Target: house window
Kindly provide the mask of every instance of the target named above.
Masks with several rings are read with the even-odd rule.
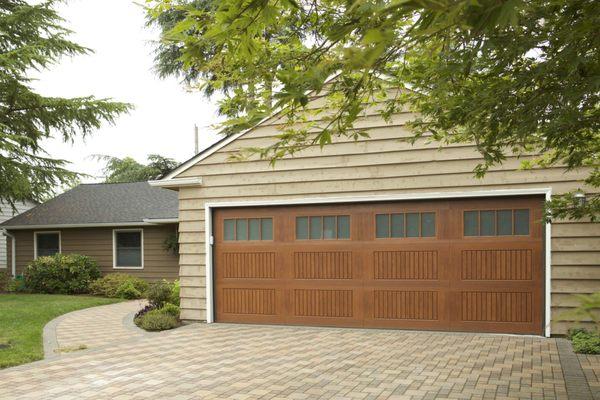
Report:
[[[134,268],[139,269],[143,268],[143,229],[129,229],[125,230],[113,230],[113,268]]]
[[[521,235],[529,235],[529,226],[530,222],[528,209],[518,209],[512,210],[486,210],[464,211],[463,222],[464,236],[498,236]]]
[[[350,216],[346,215],[340,215],[338,216],[304,216],[296,217],[296,240],[318,240],[323,239],[327,240],[344,239],[350,239]]]
[[[411,213],[376,214],[375,220],[376,224],[376,238],[393,238],[416,237],[434,237],[436,234],[435,212],[410,212]]]
[[[224,241],[270,240],[273,240],[273,223],[272,218],[239,218],[235,219],[224,219]]]
[[[61,241],[60,232],[35,232],[34,249],[35,255],[34,253],[35,258],[45,256],[50,256],[61,252]]]

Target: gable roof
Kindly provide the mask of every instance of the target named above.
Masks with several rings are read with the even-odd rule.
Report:
[[[73,226],[89,226],[146,224],[154,220],[172,221],[178,219],[178,193],[170,190],[150,186],[147,182],[135,182],[131,183],[99,184],[82,184],[54,198],[8,220],[0,224],[0,228],[22,228]]]

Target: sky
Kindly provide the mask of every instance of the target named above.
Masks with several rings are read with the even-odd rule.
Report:
[[[199,127],[200,149],[205,148],[219,138],[212,125],[219,121],[216,111],[216,104],[199,93],[187,90],[176,78],[160,80],[153,70],[153,42],[159,39],[158,31],[144,27],[144,10],[140,5],[128,0],[70,0],[58,6],[57,11],[66,21],[66,27],[75,32],[68,39],[94,50],[93,54],[63,59],[48,70],[31,74],[36,80],[33,86],[41,95],[67,97],[92,95],[98,98],[108,98],[133,104],[136,108],[128,114],[117,119],[114,126],[105,124],[85,141],[80,139],[71,144],[54,137],[44,142],[44,147],[51,157],[69,160],[69,169],[90,175],[81,180],[85,183],[102,181],[102,162],[91,158],[94,153],[118,157],[130,156],[140,162],[145,162],[147,154],[160,154],[182,162],[194,155],[194,123]]]

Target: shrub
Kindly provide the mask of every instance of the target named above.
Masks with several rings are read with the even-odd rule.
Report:
[[[0,271],[0,292],[7,291],[10,283],[12,279],[11,274],[5,271]]]
[[[9,292],[27,292],[28,290],[25,286],[23,276],[16,276],[15,278],[8,281],[7,288],[6,290]]]
[[[157,308],[162,308],[164,304],[170,301],[173,293],[172,284],[164,280],[160,281],[154,282],[149,286],[146,296],[150,303]]]
[[[179,326],[179,322],[176,317],[164,311],[159,309],[155,309],[148,312],[143,315],[135,320],[136,324],[143,329],[149,331],[158,331],[167,330],[175,328]]]
[[[73,294],[88,293],[91,282],[100,277],[100,272],[97,263],[89,257],[77,254],[70,254],[66,255],[61,253],[50,256],[40,257],[30,263],[26,268],[24,272],[24,283],[26,288],[34,292],[44,293]]]
[[[573,348],[576,353],[589,354],[600,354],[600,336],[598,333],[594,333],[581,330],[571,336]]]
[[[96,295],[113,298],[120,297],[118,293],[122,286],[130,282],[139,294],[137,298],[143,297],[148,288],[148,283],[142,279],[123,273],[111,273],[113,274],[108,274],[101,278],[93,282],[90,286],[90,293]],[[123,288],[122,291],[126,289]]]
[[[179,280],[175,280],[173,283],[172,287],[172,291],[171,298],[169,302],[175,305],[180,306],[180,284]]]
[[[137,324],[138,319],[144,315],[148,312],[156,309],[156,307],[152,305],[149,304],[137,312],[134,317],[134,321]]]
[[[116,297],[127,299],[138,299],[142,297],[142,293],[136,288],[132,281],[129,280],[121,284],[118,288],[116,292]]]
[[[163,307],[159,309],[160,312],[168,314],[173,316],[178,319],[179,319],[180,313],[180,308],[176,305],[169,303],[165,303]]]

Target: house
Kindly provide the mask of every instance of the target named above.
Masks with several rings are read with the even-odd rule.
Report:
[[[147,182],[109,184],[82,184],[1,224],[0,227],[8,238],[7,248],[10,267],[13,275],[20,275],[28,264],[37,257],[59,253],[76,253],[89,256],[97,261],[102,273],[123,272],[149,280],[178,278],[178,256],[166,248],[165,241],[177,234],[178,210],[177,192],[150,186]]]
[[[475,177],[472,169],[483,159],[473,145],[457,143],[441,148],[424,137],[412,144],[397,140],[411,135],[405,125],[414,115],[409,112],[397,113],[389,124],[374,112],[366,112],[354,126],[368,130],[369,138],[338,138],[322,149],[315,146],[278,161],[273,167],[257,157],[232,161],[231,155],[241,148],[264,147],[274,142],[283,122],[276,113],[253,128],[225,138],[150,184],[179,191],[179,239],[182,318],[189,321],[261,323],[513,333],[542,335],[563,334],[572,323],[564,320],[564,311],[578,304],[573,294],[600,291],[600,224],[586,221],[558,221],[552,225],[543,222],[543,203],[552,196],[579,188],[590,191],[582,181],[588,171],[568,171],[562,168],[523,170],[517,157],[509,157],[502,165],[492,168],[482,180]],[[315,100],[308,107],[319,107]]]
[[[0,201],[0,223],[1,223],[35,206],[37,204],[31,201],[17,202],[14,204],[14,208],[9,204]],[[7,246],[6,237],[0,234],[0,272],[6,271],[8,267],[7,252]]]

